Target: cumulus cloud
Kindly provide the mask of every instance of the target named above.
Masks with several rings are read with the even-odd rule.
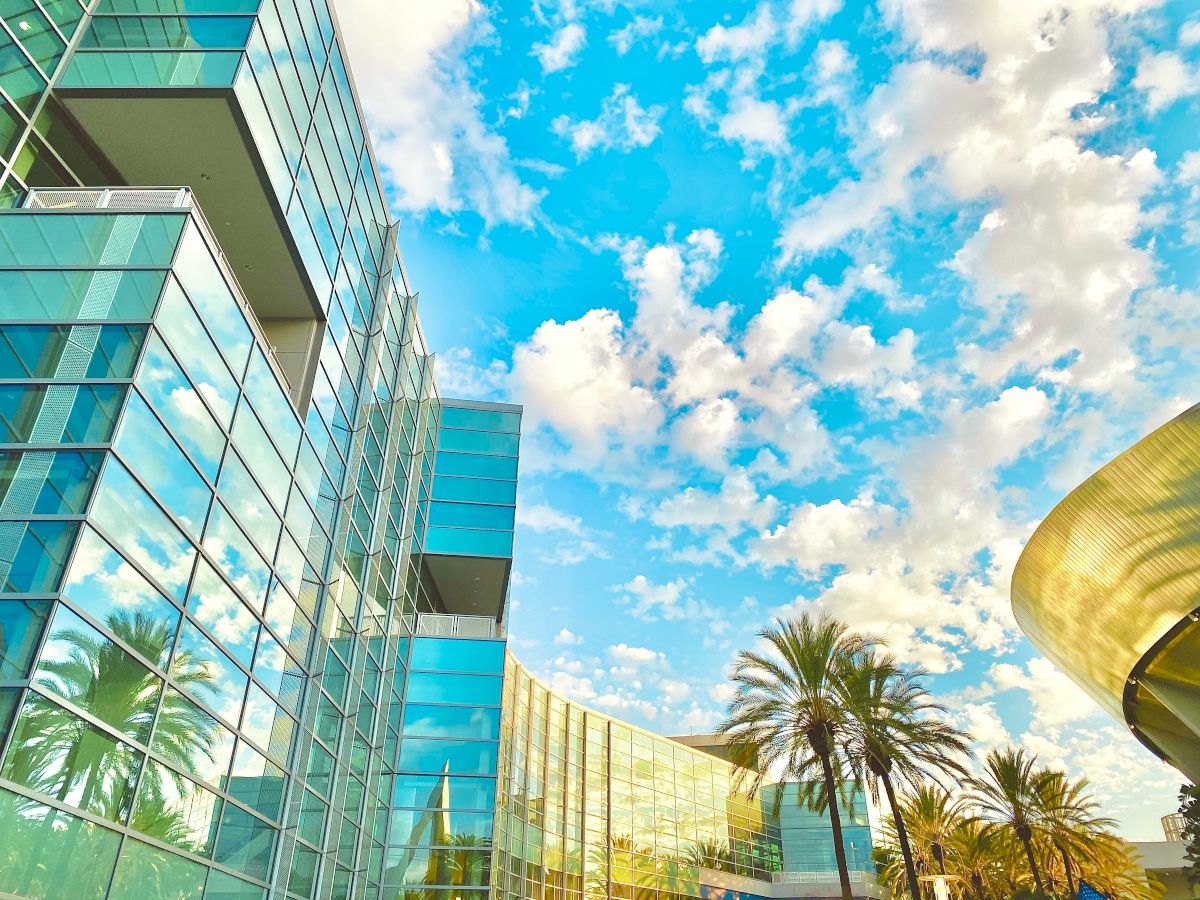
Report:
[[[1143,56],[1138,65],[1133,82],[1134,87],[1145,93],[1148,107],[1151,112],[1156,112],[1171,105],[1177,100],[1200,92],[1200,72],[1191,66],[1176,52],[1164,51]]]
[[[551,122],[554,133],[567,139],[577,160],[585,159],[596,151],[614,150],[625,153],[649,146],[660,134],[660,121],[666,110],[666,106],[654,105],[644,109],[627,85],[615,84],[611,94],[602,101],[600,114],[592,120],[575,120],[564,113]]]
[[[607,39],[619,56],[624,56],[637,44],[660,33],[664,26],[664,20],[662,16],[652,18],[648,16],[635,15],[631,21],[621,28],[610,33]]]
[[[570,22],[557,29],[548,41],[534,44],[532,53],[538,60],[545,74],[559,71],[573,66],[577,63],[579,54],[586,44],[586,29],[579,22]]]

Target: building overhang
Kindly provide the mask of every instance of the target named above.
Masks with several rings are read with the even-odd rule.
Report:
[[[457,615],[482,616],[499,620],[503,616],[511,566],[511,559],[498,557],[478,557],[425,553],[421,562],[436,587],[444,608],[440,612]]]

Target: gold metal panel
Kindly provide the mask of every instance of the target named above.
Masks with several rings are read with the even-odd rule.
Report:
[[[1029,540],[1014,570],[1011,603],[1018,623],[1034,644],[1116,717],[1123,721],[1122,698],[1129,677],[1144,655],[1200,603],[1200,408],[1198,404],[1144,438],[1095,473],[1054,508]]]

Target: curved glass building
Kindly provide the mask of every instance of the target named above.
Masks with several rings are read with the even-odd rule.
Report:
[[[1034,644],[1115,717],[1128,725],[1141,742],[1194,781],[1200,778],[1200,409],[1199,405],[1168,422],[1103,467],[1072,492],[1045,519],[1028,542],[1015,568],[1011,602],[1018,622]]]

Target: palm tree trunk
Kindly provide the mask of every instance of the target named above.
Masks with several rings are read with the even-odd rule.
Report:
[[[1060,845],[1058,846],[1064,866],[1069,892],[1068,897],[1073,898],[1077,896],[1074,877],[1069,854],[1064,846]]]
[[[838,870],[843,900],[854,900],[850,883],[848,868],[843,841],[840,813],[838,808],[836,783],[828,749],[821,748],[817,751],[821,760],[832,829],[835,857]]]
[[[900,811],[890,778],[887,772],[882,772],[880,776],[892,812],[910,889],[912,900],[921,900],[919,883],[908,838],[906,826]]]
[[[1029,834],[1023,829],[1018,829],[1018,834],[1023,844],[1032,875],[1034,880],[1035,886],[1039,894],[1045,893],[1039,868],[1037,864]]]

